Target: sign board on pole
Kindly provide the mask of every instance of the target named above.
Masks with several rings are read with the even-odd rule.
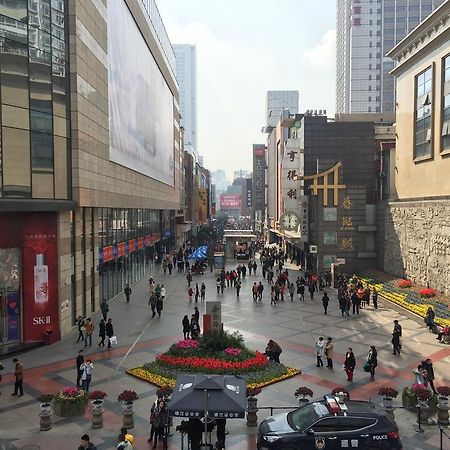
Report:
[[[317,245],[310,245],[310,253],[313,254],[317,254],[318,248],[317,250]]]
[[[345,258],[338,258],[337,257],[336,262],[335,264],[338,265],[344,265],[345,263]]]
[[[206,314],[211,316],[211,331],[219,331],[222,329],[221,316],[221,303],[220,301],[218,302],[206,302]]]

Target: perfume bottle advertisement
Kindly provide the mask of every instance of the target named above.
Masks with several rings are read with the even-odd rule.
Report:
[[[59,336],[58,274],[57,229],[57,218],[55,213],[41,213],[26,216],[23,233],[23,270],[24,322],[23,337],[25,342],[43,340],[47,332],[51,332],[52,339]]]

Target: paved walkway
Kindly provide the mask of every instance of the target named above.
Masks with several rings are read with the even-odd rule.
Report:
[[[259,273],[244,280],[240,299],[236,298],[234,290],[230,288],[222,295],[216,295],[214,276],[210,273],[194,278],[194,283],[204,281],[207,286],[206,300],[222,300],[222,319],[226,329],[243,333],[248,347],[263,350],[269,338],[275,339],[283,349],[281,360],[287,365],[302,369],[302,375],[265,388],[259,397],[259,405],[276,406],[297,405],[293,393],[301,385],[308,385],[319,398],[336,386],[345,385],[350,390],[352,398],[382,400],[375,394],[380,386],[389,385],[401,389],[412,382],[412,370],[426,355],[433,359],[437,378],[436,384],[450,384],[450,347],[440,344],[421,326],[383,305],[375,312],[371,307],[361,311],[361,315],[342,318],[338,309],[335,293],[331,292],[331,299],[328,316],[324,315],[319,297],[304,302],[286,300],[275,307],[270,306],[269,291],[267,283],[262,304],[254,304],[251,299],[251,285],[262,278]],[[113,449],[116,437],[121,426],[121,407],[115,398],[124,389],[133,389],[140,395],[136,405],[134,434],[137,438],[136,450],[151,448],[147,442],[149,412],[156,388],[149,384],[125,375],[124,370],[151,360],[182,336],[181,320],[184,314],[191,315],[194,305],[188,302],[184,274],[162,275],[158,267],[152,273],[157,282],[164,282],[168,292],[162,317],[152,319],[147,300],[147,277],[133,286],[131,302],[127,305],[123,296],[119,296],[110,305],[111,316],[118,339],[118,346],[109,351],[93,345],[86,352],[95,364],[91,389],[101,389],[109,393],[105,403],[104,429],[90,430],[90,409],[84,417],[68,419],[54,417],[53,428],[47,432],[39,432],[39,405],[36,399],[40,394],[53,393],[68,385],[73,385],[76,379],[75,358],[80,347],[76,342],[76,333],[49,347],[43,347],[21,356],[25,367],[24,396],[20,398],[11,397],[13,377],[11,360],[2,361],[5,369],[0,398],[0,450],[15,449],[31,443],[40,445],[45,450],[76,449],[81,435],[87,432],[99,450]],[[400,428],[405,450],[438,450],[438,432],[436,427],[427,427],[425,434],[414,433],[414,414],[398,410],[395,415]],[[254,449],[256,428],[247,428],[243,419],[228,423],[227,449]],[[333,336],[335,344],[335,370],[315,367],[314,344],[319,335]],[[379,348],[379,364],[375,382],[370,382],[362,367],[370,344]],[[390,336],[393,318],[398,318],[403,326],[403,354],[399,357],[391,354]],[[358,360],[353,382],[349,384],[341,367],[346,349],[351,346]],[[180,448],[179,437],[175,434],[169,441],[169,448]],[[260,410],[259,419],[269,414]],[[199,311],[204,312],[204,305],[199,302]],[[97,324],[99,317],[95,316],[93,321]]]

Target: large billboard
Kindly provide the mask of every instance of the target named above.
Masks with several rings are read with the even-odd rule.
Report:
[[[173,96],[134,20],[124,0],[109,0],[107,7],[108,31],[108,76],[110,160],[131,169],[169,185],[174,186],[174,173]]]
[[[252,208],[255,212],[259,210],[264,211],[265,207],[265,144],[253,144],[253,181]]]
[[[221,209],[227,208],[231,208],[236,209],[240,207],[240,195],[234,194],[233,195],[229,194],[221,194],[220,197],[220,205]]]

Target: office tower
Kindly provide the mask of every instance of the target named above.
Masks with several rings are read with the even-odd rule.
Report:
[[[173,46],[176,57],[176,77],[179,85],[180,99],[180,112],[181,116],[180,123],[184,130],[184,148],[198,159],[197,134],[197,99],[196,76],[196,48],[194,45],[182,44],[177,44]]]
[[[441,4],[444,0],[337,0],[336,104],[336,113],[394,112],[395,96],[394,78],[388,73],[393,69],[394,65],[391,59],[384,55],[399,42],[437,7]]]
[[[299,103],[299,92],[295,90],[291,90],[289,91],[267,91],[266,100],[266,126],[271,127],[275,127],[277,124],[284,109],[288,109],[291,115],[298,113]]]

